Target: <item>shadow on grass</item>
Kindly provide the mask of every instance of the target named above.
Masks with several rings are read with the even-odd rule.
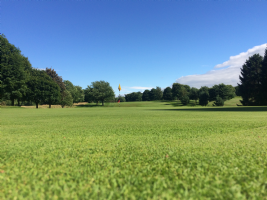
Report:
[[[220,107],[204,108],[188,108],[170,109],[152,109],[154,110],[161,111],[159,110],[166,111],[191,111],[210,112],[214,112],[218,111],[223,112],[223,111],[238,112],[262,112],[267,111],[267,106],[261,106],[257,107]]]
[[[101,105],[97,105],[93,104],[95,105],[90,104],[87,104],[83,105],[76,105],[76,108],[80,108],[93,107],[103,107],[101,103]]]

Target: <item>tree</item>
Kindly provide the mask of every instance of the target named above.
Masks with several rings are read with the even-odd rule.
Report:
[[[106,100],[110,100],[115,98],[115,94],[112,88],[108,82],[102,81],[95,81],[94,83],[93,81],[90,87],[91,88],[93,89],[90,92],[90,96],[91,94],[95,102],[96,101],[100,101],[102,102],[102,106],[104,106],[104,101]]]
[[[241,70],[241,76],[239,76],[240,82],[242,84],[238,84],[240,89],[239,91],[241,95],[242,98],[241,103],[245,106],[262,105],[264,101],[263,99],[262,92],[262,81],[261,83],[262,77],[262,73],[261,75],[262,69],[262,65],[263,57],[258,54],[254,54],[253,56],[249,57],[249,58],[242,67]]]
[[[64,90],[61,96],[61,102],[60,102],[63,109],[65,106],[72,106],[73,104],[73,99],[70,92],[68,90]]]
[[[195,104],[198,99],[199,97],[198,89],[193,87],[192,87],[190,91],[189,97],[191,98],[189,99],[195,100]]]
[[[209,101],[208,102],[209,98],[209,93],[206,91],[204,90],[200,93],[199,98],[199,104],[203,106],[207,106]]]
[[[183,85],[179,83],[173,83],[172,88],[172,95],[174,99],[175,97],[179,99],[180,99],[180,94],[181,88]]]
[[[213,105],[214,106],[224,106],[224,100],[218,95],[217,94],[216,100]]]
[[[207,86],[203,86],[199,89],[198,93],[199,91],[199,96],[200,94],[200,93],[204,92],[209,93],[209,88]]]
[[[0,42],[1,46],[0,57],[1,78],[0,97],[3,101],[3,99],[11,100],[12,102],[13,107],[15,99],[20,99],[24,96],[25,96],[27,88],[26,85],[27,74],[25,73],[24,66],[24,59],[22,55],[21,56],[21,51],[13,45],[9,43],[10,42],[6,39],[5,35],[1,34],[0,37]]]
[[[262,86],[261,88],[262,98],[264,100],[263,105],[267,105],[267,49],[266,47],[265,52],[262,63],[262,74],[261,78]]]
[[[61,93],[60,101],[64,100],[63,99],[64,94],[65,95],[64,93],[66,89],[64,82],[61,76],[58,75],[54,69],[50,68],[46,68],[46,70],[45,70],[48,76],[51,77],[54,82],[57,83],[60,88],[60,95]]]
[[[86,89],[84,89],[84,98],[85,102],[88,102],[89,103],[94,101],[94,97],[92,95],[92,88],[89,86],[88,85]]]
[[[77,103],[80,102],[84,102],[84,96],[85,98],[84,91],[81,86],[75,86],[76,90],[77,99]]]
[[[125,97],[121,96],[117,96],[119,97],[115,98],[115,100],[117,103],[120,99],[120,102],[126,102],[126,101]]]
[[[143,93],[142,97],[142,101],[150,101],[149,95],[150,91],[149,90],[145,90]]]
[[[235,88],[231,85],[226,85],[222,83],[223,84],[215,85],[211,88],[209,88],[209,101],[215,101],[217,97],[218,96],[222,98],[224,102],[225,101],[231,99],[235,97]]]
[[[126,94],[125,97],[126,101],[142,101],[142,93],[140,92],[131,92],[133,93]]]
[[[45,71],[40,70],[36,69],[33,69],[32,72],[30,79],[27,82],[29,98],[31,100],[36,103],[36,108],[38,108],[38,104],[41,102],[48,101],[50,106],[53,103],[58,101],[60,97],[60,89],[58,85],[47,75]]]
[[[152,88],[149,93],[149,97],[150,101],[158,100],[157,99],[157,90],[154,88]]]
[[[172,89],[169,87],[168,87],[164,89],[163,95],[163,99],[166,100],[172,100]]]
[[[183,105],[187,105],[188,104],[190,100],[188,96],[186,95],[185,95],[181,97],[181,102]]]
[[[156,92],[155,90],[156,94],[155,93],[156,96],[156,100],[161,100],[163,96],[163,93],[160,87],[156,87]]]

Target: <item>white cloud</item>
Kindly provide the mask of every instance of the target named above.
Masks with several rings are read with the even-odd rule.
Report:
[[[240,69],[247,59],[251,56],[255,54],[259,54],[264,57],[264,52],[266,47],[266,43],[262,45],[253,47],[246,52],[243,52],[238,55],[234,56],[231,56],[229,60],[220,64],[216,65],[214,68],[215,70],[208,71],[208,72],[204,74],[194,75],[190,75],[179,78],[175,81],[182,84],[186,84],[192,87],[196,87],[199,88],[202,86],[206,86],[210,87],[216,84],[224,83],[224,84],[236,86],[239,81]],[[219,68],[223,68],[224,67],[228,67],[226,68],[217,70]]]
[[[133,86],[135,87],[130,87],[131,89],[144,90],[149,89],[150,90],[154,87],[145,87]]]

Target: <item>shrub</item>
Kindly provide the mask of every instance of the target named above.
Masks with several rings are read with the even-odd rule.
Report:
[[[224,102],[222,98],[217,95],[216,100],[213,105],[214,106],[224,106]]]

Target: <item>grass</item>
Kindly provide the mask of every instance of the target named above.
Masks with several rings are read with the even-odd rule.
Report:
[[[1,122],[0,153],[0,199],[267,199],[267,134],[267,107],[227,107],[223,108],[181,107],[175,107],[165,102],[153,102],[135,108],[130,102],[128,107],[85,107],[62,109],[14,109],[2,108],[0,118]]]

